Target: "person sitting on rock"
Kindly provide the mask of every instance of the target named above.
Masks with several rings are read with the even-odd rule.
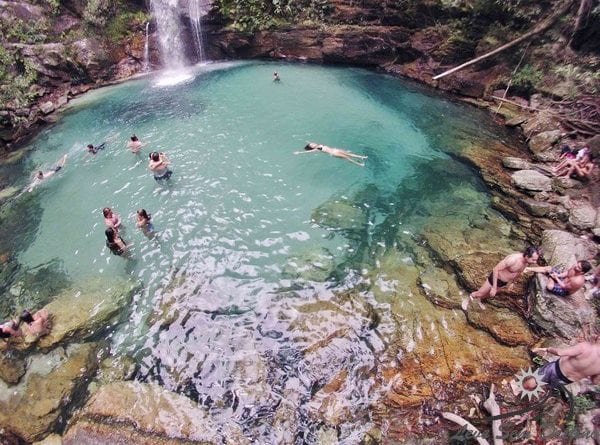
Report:
[[[364,167],[365,163],[359,163],[352,158],[366,159],[369,157],[355,154],[349,151],[337,148],[329,147],[321,144],[311,143],[306,144],[304,152],[300,151],[294,152],[294,154],[315,153],[323,152],[335,157],[341,158],[360,166]]]
[[[579,261],[565,272],[560,273],[557,269],[549,266],[545,267],[535,267],[527,268],[525,272],[532,271],[530,272],[544,273],[549,276],[546,287],[548,291],[558,296],[563,297],[571,295],[580,289],[585,284],[585,278],[584,276],[592,267],[589,262],[584,260],[585,261]]]
[[[526,248],[523,252],[514,253],[507,256],[495,266],[481,287],[476,291],[471,293],[468,299],[463,300],[461,306],[465,312],[468,308],[469,302],[478,298],[481,309],[486,309],[481,301],[486,297],[494,297],[498,289],[507,285],[518,277],[526,268],[529,265],[537,263],[539,258],[539,250],[531,246]]]
[[[559,356],[559,359],[548,363],[540,368],[536,371],[542,376],[542,381],[554,388],[561,385],[566,385],[589,377],[594,385],[600,384],[600,343],[582,342],[570,347],[564,348],[534,348],[531,352],[538,353],[547,353]]]
[[[23,336],[19,326],[19,322],[15,320],[11,320],[0,325],[0,338],[5,339],[12,337],[18,337]]]
[[[50,325],[49,314],[46,309],[41,309],[32,315],[28,310],[24,310],[20,316],[20,320],[25,323],[25,326],[29,334],[37,336],[42,336],[48,334],[50,331]]]
[[[570,177],[576,179],[589,179],[590,175],[596,165],[592,159],[590,154],[586,154],[579,160],[576,159],[568,160],[565,167],[555,172],[555,175],[559,177]]]

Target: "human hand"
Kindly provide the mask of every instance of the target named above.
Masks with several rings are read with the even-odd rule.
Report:
[[[495,296],[497,292],[497,288],[496,287],[492,287],[492,289],[490,291],[490,296],[493,297]]]

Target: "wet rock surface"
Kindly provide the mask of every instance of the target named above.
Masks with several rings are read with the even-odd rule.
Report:
[[[117,382],[100,387],[91,397],[76,417],[63,438],[64,445],[130,443],[130,441],[149,445],[186,443],[195,444],[243,444],[247,443],[236,424],[230,424],[219,428],[202,407],[183,396],[171,392],[157,385],[132,382]]]
[[[87,381],[95,372],[97,368],[97,356],[100,346],[97,342],[78,345],[72,345],[65,349],[60,348],[53,351],[52,355],[38,355],[33,357],[27,372],[17,387],[0,387],[0,427],[28,442],[39,440],[61,426],[65,420],[65,415],[71,403],[80,400],[87,385]]]

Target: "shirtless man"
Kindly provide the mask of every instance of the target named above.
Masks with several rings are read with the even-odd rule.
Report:
[[[26,324],[27,329],[28,333],[32,335],[41,336],[46,334],[50,332],[50,327],[49,314],[46,309],[42,309],[33,314],[31,314],[28,310],[24,310],[19,319]]]
[[[560,273],[551,267],[530,267],[526,268],[525,272],[530,272],[544,273],[550,275],[546,286],[547,290],[556,295],[561,297],[565,297],[574,293],[584,285],[585,281],[584,275],[592,268],[590,262],[583,260],[585,261],[579,261],[565,272]]]
[[[366,159],[369,157],[355,154],[349,151],[337,148],[334,148],[319,144],[311,143],[306,144],[304,152],[300,151],[293,152],[295,154],[316,153],[321,152],[329,154],[332,156],[344,159],[357,165],[365,167],[363,166],[366,164],[355,161],[353,158]]]
[[[167,167],[170,165],[170,161],[164,153],[153,152],[149,154],[150,161],[149,162],[149,169],[153,172],[154,178],[157,181],[166,180],[170,178],[173,172]]]
[[[38,185],[44,180],[49,178],[59,171],[66,163],[67,155],[65,154],[50,171],[43,172],[41,170],[37,172],[34,179],[30,185],[27,190],[30,192]]]
[[[514,253],[507,256],[495,266],[481,287],[476,291],[471,293],[468,298],[463,300],[461,305],[465,312],[468,308],[469,302],[478,299],[480,307],[485,310],[485,306],[481,302],[486,296],[493,297],[496,295],[498,289],[507,285],[519,276],[525,270],[528,265],[537,263],[539,256],[539,251],[534,247],[528,247],[522,252]]]
[[[131,150],[132,153],[137,154],[139,153],[141,149],[145,144],[140,141],[139,141],[138,137],[135,134],[130,137],[130,141],[127,144],[127,148]]]
[[[600,343],[583,342],[567,348],[535,348],[531,351],[535,353],[546,352],[560,357],[559,359],[549,363],[538,369],[538,372],[543,376],[542,380],[554,388],[560,384],[564,385],[587,378],[591,379],[593,384],[597,385],[600,384]]]

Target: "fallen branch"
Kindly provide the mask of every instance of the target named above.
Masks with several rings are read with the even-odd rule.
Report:
[[[555,13],[540,22],[534,29],[523,35],[500,47],[474,59],[468,61],[458,66],[433,77],[433,81],[439,79],[473,64],[504,51],[540,33],[545,31],[553,25],[557,19],[565,15],[572,5],[572,0],[567,0],[555,10]]]
[[[478,443],[480,445],[490,445],[488,441],[483,438],[479,430],[469,422],[465,419],[455,414],[448,412],[443,412],[442,415],[443,418],[452,422],[466,429]]]
[[[493,417],[498,416],[501,414],[499,405],[496,401],[494,394],[494,385],[492,384],[490,389],[490,393],[488,398],[483,402],[483,406],[489,413]],[[492,429],[493,445],[503,445],[502,433],[501,430],[501,419],[496,419],[492,421]]]

